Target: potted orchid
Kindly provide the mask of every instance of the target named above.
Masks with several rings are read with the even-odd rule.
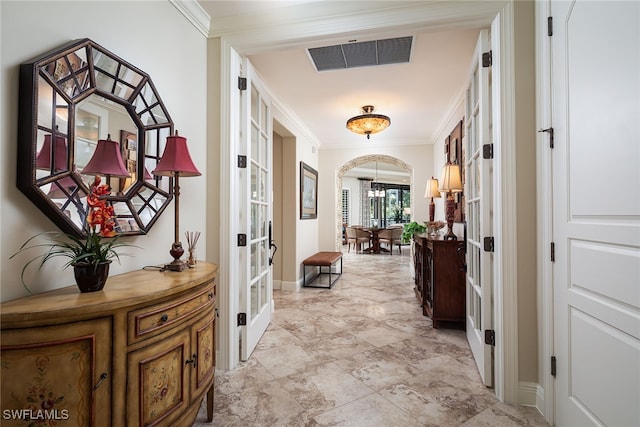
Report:
[[[23,252],[37,248],[48,248],[45,252],[30,259],[24,266],[21,273],[21,281],[24,287],[31,293],[24,280],[24,275],[27,268],[34,262],[40,260],[39,269],[43,266],[45,262],[56,257],[70,258],[63,268],[73,266],[76,282],[81,292],[94,292],[102,289],[108,276],[109,267],[113,259],[120,260],[117,248],[133,245],[119,241],[115,228],[115,214],[113,206],[105,199],[110,192],[109,185],[100,185],[100,179],[97,175],[91,185],[87,200],[88,211],[86,218],[87,235],[83,238],[60,232],[48,232],[40,233],[27,240],[11,258]],[[47,242],[38,242],[40,238],[45,238]]]

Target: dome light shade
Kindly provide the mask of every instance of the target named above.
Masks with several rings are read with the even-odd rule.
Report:
[[[389,117],[381,114],[373,114],[374,108],[372,105],[367,105],[362,107],[363,114],[351,118],[346,122],[346,127],[353,132],[362,135],[366,135],[369,140],[371,134],[379,133],[389,127],[391,123]]]

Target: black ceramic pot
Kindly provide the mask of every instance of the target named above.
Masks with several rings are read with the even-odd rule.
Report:
[[[75,280],[77,285],[81,292],[93,292],[102,290],[107,280],[109,272],[109,267],[112,261],[108,260],[100,263],[96,265],[87,263],[81,263],[73,264]]]

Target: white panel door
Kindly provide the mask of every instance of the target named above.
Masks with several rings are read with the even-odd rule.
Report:
[[[553,19],[553,34],[551,38],[552,124],[556,134],[552,153],[553,193],[553,239],[555,243],[555,262],[553,266],[554,310],[555,331],[554,344],[557,360],[556,389],[556,424],[560,426],[640,426],[640,2],[581,1],[551,1],[550,8]]]
[[[482,30],[479,36],[471,68],[466,94],[465,135],[465,184],[467,227],[466,325],[467,337],[480,374],[485,385],[493,387],[493,347],[485,343],[484,332],[492,328],[492,290],[493,256],[491,252],[484,251],[483,238],[493,234],[491,225],[493,220],[491,206],[493,202],[492,193],[492,159],[483,159],[483,146],[491,143],[491,66],[482,67],[482,55],[490,50],[488,30]]]
[[[245,66],[247,81],[247,90],[242,93],[241,101],[243,129],[242,136],[243,152],[247,153],[247,166],[244,170],[243,186],[246,193],[243,198],[240,216],[244,221],[247,235],[243,259],[243,271],[240,298],[240,311],[246,315],[246,325],[241,328],[240,360],[247,360],[271,321],[272,293],[272,274],[269,262],[270,249],[269,230],[272,219],[272,159],[271,100],[266,94],[250,63],[245,60]]]

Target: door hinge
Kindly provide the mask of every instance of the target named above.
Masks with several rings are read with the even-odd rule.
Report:
[[[242,91],[243,91],[247,89],[247,78],[245,77],[238,77],[238,89]]]
[[[555,377],[556,375],[556,358],[555,356],[551,356],[551,375]]]
[[[483,247],[485,252],[494,252],[494,237],[484,237],[483,242]]]
[[[555,244],[556,243],[552,242],[550,244],[550,258],[551,262],[555,262]]]
[[[483,159],[493,159],[494,157],[494,155],[493,144],[484,144],[483,147]]]
[[[489,329],[485,330],[485,344],[493,346],[495,346],[495,330],[494,330]]]
[[[237,246],[243,247],[247,245],[247,238],[246,234],[242,233],[239,233],[237,236]]]
[[[247,318],[246,313],[238,313],[237,318],[237,326],[246,326],[247,322]]]
[[[237,163],[237,167],[240,168],[247,168],[247,156],[245,155],[238,155]]]
[[[548,35],[549,37],[553,35],[553,19],[550,15],[547,20],[547,27]]]
[[[483,68],[490,67],[492,64],[492,52],[490,49],[490,51],[483,53],[482,54],[482,66]]]
[[[549,141],[550,148],[553,149],[554,147],[554,129],[553,127],[549,127],[549,128],[539,130],[538,132],[544,132],[549,133],[550,140]]]

